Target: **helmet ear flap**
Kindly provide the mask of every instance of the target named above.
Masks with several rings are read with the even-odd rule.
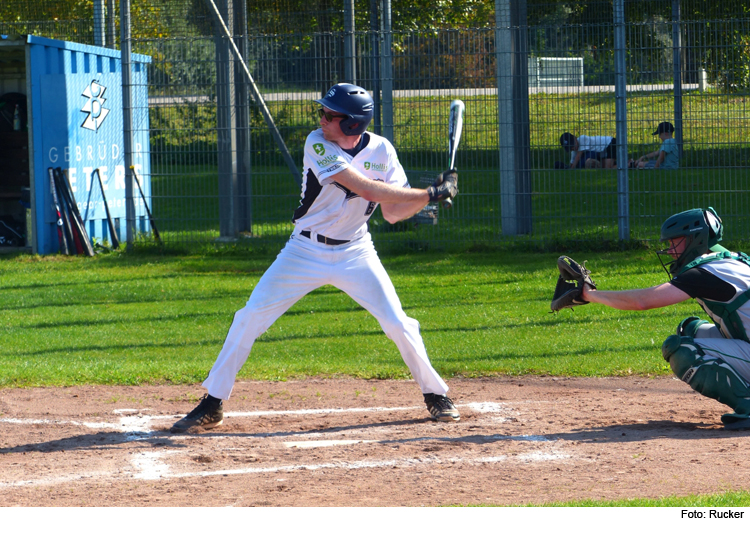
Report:
[[[721,219],[713,208],[709,207],[704,213],[704,217],[706,221],[709,231],[709,240],[715,243],[721,241],[723,232],[723,225]]]

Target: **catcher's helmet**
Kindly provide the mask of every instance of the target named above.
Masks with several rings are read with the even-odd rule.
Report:
[[[359,135],[365,132],[373,116],[374,101],[367,91],[361,87],[346,83],[339,83],[330,88],[325,97],[314,101],[329,109],[348,116],[340,121],[340,128],[345,135],[352,136]]]
[[[696,258],[707,253],[713,248],[724,249],[717,244],[722,240],[723,230],[723,225],[721,220],[714,209],[710,207],[706,210],[700,209],[688,210],[671,216],[663,223],[661,230],[660,241],[667,241],[681,237],[685,237],[687,241],[684,250],[677,259],[672,258],[668,248],[657,253],[662,265],[670,276],[677,275],[682,268]]]

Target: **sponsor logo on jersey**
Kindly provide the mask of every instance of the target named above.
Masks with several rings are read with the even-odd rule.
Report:
[[[325,153],[325,149],[323,144],[319,143],[316,143],[312,146],[314,150],[319,156],[323,156]]]
[[[337,157],[335,154],[333,155],[326,156],[326,157],[316,161],[317,165],[321,168],[323,168],[337,161]]]
[[[370,162],[364,162],[364,166],[365,170],[370,170],[374,171],[385,172],[389,169],[387,164]]]
[[[333,172],[335,170],[341,167],[341,165],[342,164],[338,163],[337,164],[326,169],[324,172],[327,173]]]

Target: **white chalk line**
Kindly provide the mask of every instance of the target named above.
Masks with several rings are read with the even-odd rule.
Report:
[[[530,462],[549,461],[566,459],[571,456],[560,452],[545,454],[537,452],[533,454],[526,454],[515,456],[508,456],[482,457],[474,459],[469,459],[461,457],[453,457],[442,459],[433,458],[421,459],[412,458],[375,461],[336,462],[307,465],[294,465],[271,467],[248,468],[169,474],[170,478],[204,477],[268,473],[291,472],[305,470],[337,469],[350,470],[386,468],[408,468],[421,466],[447,464],[466,464],[473,465],[507,463],[514,460],[523,463]]]
[[[510,457],[506,455],[473,459],[458,457],[443,459],[395,459],[380,461],[362,461],[233,469],[178,473],[173,473],[164,458],[173,454],[184,453],[177,450],[138,452],[132,454],[130,462],[135,471],[124,470],[123,473],[95,472],[32,480],[0,482],[0,488],[41,485],[53,485],[88,479],[134,479],[149,480],[285,472],[308,470],[333,469],[349,470],[383,468],[406,468],[428,464],[459,463],[475,465],[514,462],[523,463],[553,461],[570,458],[571,456],[553,449],[549,452],[533,452]],[[134,416],[123,416],[116,422],[82,422],[71,420],[0,418],[0,423],[27,425],[37,424],[72,425],[95,429],[109,429],[123,431],[127,441],[143,440],[156,433],[150,429],[153,420],[174,419],[175,415],[143,415],[141,409],[117,409],[115,414],[139,413]],[[309,409],[289,411],[260,411],[224,413],[230,417],[242,417],[403,411],[419,409],[421,407],[378,407],[374,408],[329,409]],[[366,443],[388,442],[393,440],[314,440],[310,441],[282,442],[286,447],[309,448]],[[469,403],[465,405],[476,412],[487,414],[515,412],[506,403]],[[514,440],[536,442],[551,442],[544,437],[532,435],[514,436],[493,435],[485,437],[486,441]],[[171,438],[191,439],[191,435],[176,435]],[[436,440],[435,436],[413,440]],[[461,437],[447,439],[451,441],[460,441]]]
[[[413,458],[391,459],[379,461],[361,461],[290,465],[175,473],[171,472],[170,466],[161,460],[168,455],[180,453],[174,450],[163,452],[139,452],[131,462],[138,472],[121,474],[99,472],[50,478],[9,482],[0,482],[0,488],[31,486],[53,486],[58,484],[96,478],[115,480],[137,479],[142,480],[160,480],[274,473],[285,473],[301,471],[313,471],[326,469],[347,470],[377,469],[384,468],[410,468],[433,465],[452,464],[474,465],[515,463],[519,464],[567,460],[571,455],[554,450],[549,452],[535,452],[513,456],[503,455],[471,459],[463,457],[435,458]]]

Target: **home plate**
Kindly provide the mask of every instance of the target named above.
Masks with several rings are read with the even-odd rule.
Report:
[[[289,442],[283,442],[284,445],[289,448],[309,448],[328,447],[335,446],[377,442],[374,440],[322,440],[320,441],[311,441]]]

